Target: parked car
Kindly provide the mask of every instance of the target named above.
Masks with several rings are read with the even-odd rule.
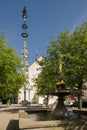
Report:
[[[67,107],[72,107],[74,103],[75,102],[70,101],[66,101],[65,104]]]

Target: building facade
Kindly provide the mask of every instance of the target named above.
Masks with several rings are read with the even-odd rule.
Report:
[[[28,67],[28,79],[29,77],[28,82],[26,85],[26,100],[31,103],[39,103],[37,104],[43,103],[43,97],[37,95],[37,86],[35,82],[35,78],[37,78],[39,73],[41,72],[41,69],[39,68],[41,68],[39,64],[38,63],[38,62],[39,61],[41,61],[43,57],[42,56],[38,58],[38,60],[38,61],[37,61],[37,60],[31,65]],[[20,91],[19,89],[18,99],[18,103],[19,103],[24,100],[24,87],[25,86],[21,87]]]

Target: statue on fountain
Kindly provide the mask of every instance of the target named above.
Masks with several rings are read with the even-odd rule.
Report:
[[[65,89],[64,76],[62,74],[62,55],[60,58],[59,68],[60,76],[58,77],[56,86],[57,90],[60,90]]]

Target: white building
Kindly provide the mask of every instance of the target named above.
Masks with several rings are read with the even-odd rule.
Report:
[[[40,98],[37,94],[37,86],[34,80],[36,77],[37,79],[37,77],[41,70],[40,68],[41,68],[39,64],[38,63],[38,62],[39,61],[41,61],[43,57],[42,56],[38,58],[38,60],[38,61],[37,61],[37,60],[31,65],[28,67],[28,71],[29,75],[28,74],[29,77],[28,84],[26,84],[26,100],[31,103],[43,103],[43,99],[40,95]],[[24,100],[24,86],[19,90],[18,99],[18,103],[19,103]]]
[[[41,68],[39,64],[38,65],[38,61],[40,61],[44,58],[41,56],[37,59],[39,60],[36,60],[33,64],[28,67],[28,71],[29,75],[28,74],[29,77],[28,84],[26,84],[26,100],[31,103],[43,104],[43,100],[44,100],[46,96],[44,95],[45,96],[37,95],[37,85],[34,80],[34,79],[38,77],[38,75],[41,71]],[[24,100],[24,86],[19,90],[18,99],[18,103],[19,103]],[[58,97],[54,97],[53,99],[53,96],[49,98],[50,100],[49,99],[49,104],[50,104],[54,103],[57,98]]]

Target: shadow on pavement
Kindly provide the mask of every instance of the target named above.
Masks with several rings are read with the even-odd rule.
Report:
[[[6,129],[7,130],[19,130],[19,121],[17,120],[10,120],[10,121]]]

